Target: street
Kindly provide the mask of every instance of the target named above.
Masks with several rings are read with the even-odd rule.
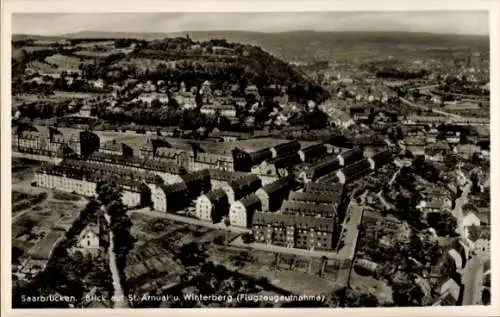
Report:
[[[432,107],[424,106],[417,105],[413,103],[408,100],[401,97],[398,98],[405,104],[409,106],[423,110],[429,110],[435,113],[456,118],[463,118],[462,116],[452,113],[450,113],[433,108]]]
[[[473,253],[461,272],[462,279],[462,283],[464,287],[464,294],[462,302],[462,305],[481,305],[484,264],[485,260],[478,254]],[[464,240],[469,241],[467,237],[465,229],[462,225],[464,217],[463,207],[467,202],[469,193],[471,189],[472,183],[469,179],[466,179],[467,182],[463,189],[462,195],[457,199],[455,207],[452,211],[453,216],[457,219],[457,231]]]
[[[471,259],[467,263],[466,267],[462,271],[462,283],[464,286],[464,295],[462,305],[482,305],[481,300],[483,280],[484,262],[478,255],[473,255]]]

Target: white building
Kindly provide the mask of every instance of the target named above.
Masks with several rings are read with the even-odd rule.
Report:
[[[100,246],[99,230],[98,226],[89,224],[81,232],[78,236],[76,245],[70,249],[72,253],[80,252],[84,256],[89,256],[94,257],[98,255],[101,249]]]
[[[214,221],[219,220],[216,218],[221,218],[226,215],[229,208],[227,197],[224,191],[220,189],[216,189],[209,192],[209,193],[199,196],[196,202],[196,209],[195,214],[198,219],[209,221]],[[220,215],[216,214],[220,213]]]
[[[251,223],[254,213],[261,210],[261,201],[255,194],[251,194],[238,201],[232,202],[229,212],[229,220],[231,225],[234,226],[246,228],[251,228]]]
[[[144,93],[139,96],[138,96],[136,100],[144,102],[148,104],[151,104],[154,100],[158,100],[161,103],[165,104],[169,102],[169,99],[167,94],[155,93]]]
[[[232,105],[210,104],[209,105],[205,105],[201,107],[200,112],[207,115],[215,115],[219,112],[221,116],[229,117],[227,118],[232,118],[236,117],[236,108]]]

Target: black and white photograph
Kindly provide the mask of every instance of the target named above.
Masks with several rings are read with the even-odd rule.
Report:
[[[10,178],[1,180],[10,193],[9,210],[2,210],[2,226],[10,226],[10,241],[2,241],[10,253],[8,275],[11,294],[8,305],[14,310],[60,308],[68,309],[201,308],[370,308],[469,306],[492,306],[490,123],[491,17],[488,10],[444,10],[357,10],[273,11],[244,12],[208,12],[176,11],[140,12],[134,12],[13,12],[10,18],[9,96],[2,101],[2,166],[8,159]]]

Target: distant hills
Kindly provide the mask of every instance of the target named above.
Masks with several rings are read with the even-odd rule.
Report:
[[[202,41],[213,39],[225,39],[231,42],[257,45],[277,56],[288,60],[310,56],[316,59],[330,59],[332,55],[339,59],[353,57],[377,54],[402,54],[411,53],[417,49],[429,51],[466,50],[489,52],[489,36],[400,32],[332,32],[298,31],[275,33],[268,33],[241,31],[191,31],[171,33],[136,33],[114,32],[84,31],[59,36],[13,35],[13,41],[32,39],[48,40],[67,39],[105,39],[132,38],[148,40],[160,39],[166,37],[175,37],[189,35],[193,40]]]

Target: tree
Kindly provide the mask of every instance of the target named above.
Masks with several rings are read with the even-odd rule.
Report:
[[[127,210],[122,201],[121,196],[121,189],[113,178],[107,178],[97,184],[96,191],[98,195],[98,199],[104,204],[106,211],[110,218],[110,228],[113,233],[114,251],[116,255],[117,266],[122,274],[126,264],[126,258],[129,252],[134,248],[135,238],[131,235],[130,230],[132,223],[126,212]]]
[[[375,307],[379,306],[378,300],[373,294],[361,292],[357,290],[350,288],[344,287],[332,293],[329,299],[329,306],[334,307]]]
[[[226,227],[225,234],[225,245],[227,246],[229,242],[229,230],[230,222],[228,217],[227,216],[224,220],[224,223]]]
[[[393,299],[394,305],[398,307],[417,306],[422,306],[423,298],[424,298],[424,294],[420,287],[416,283],[412,281],[407,280],[405,281],[398,281],[392,285],[393,293]]]
[[[435,229],[439,236],[455,236],[457,227],[457,221],[451,213],[447,212],[437,212],[433,213],[429,213],[427,217],[427,221],[430,226]]]
[[[105,205],[107,205],[111,202],[121,200],[121,191],[117,184],[115,180],[111,178],[108,178],[97,183],[96,192],[98,196],[98,200]]]

